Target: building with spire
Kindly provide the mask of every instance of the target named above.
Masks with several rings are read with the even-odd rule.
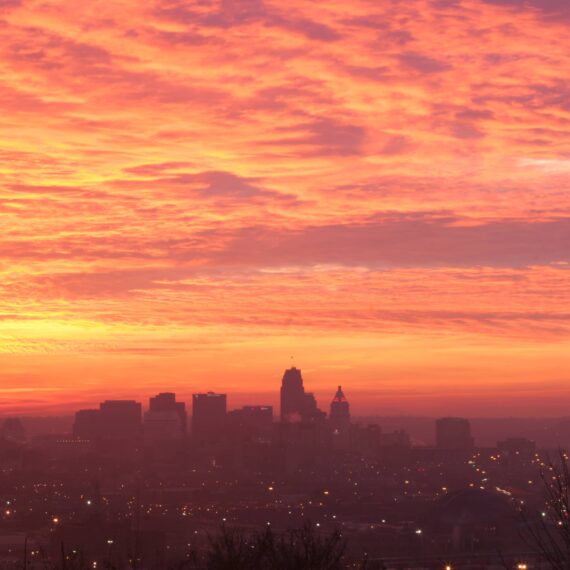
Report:
[[[332,430],[333,442],[334,449],[347,450],[350,445],[350,406],[345,396],[341,386],[339,385],[336,393],[331,403],[329,421]]]
[[[342,387],[339,385],[336,393],[331,403],[330,410],[330,423],[333,428],[343,428],[350,425],[350,406],[342,390]]]

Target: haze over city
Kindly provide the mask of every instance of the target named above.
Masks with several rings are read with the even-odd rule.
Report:
[[[209,389],[232,394],[235,404],[277,403],[273,388],[292,361],[304,370],[317,397],[329,401],[331,386],[350,386],[353,415],[409,415],[522,416],[566,416],[570,394],[569,286],[570,226],[568,222],[570,161],[568,88],[570,7],[566,0],[449,0],[290,2],[237,1],[197,2],[172,0],[92,2],[9,0],[0,3],[0,158],[1,162],[0,415],[59,415],[97,404],[107,396],[145,400],[166,386],[188,402],[193,392]]]

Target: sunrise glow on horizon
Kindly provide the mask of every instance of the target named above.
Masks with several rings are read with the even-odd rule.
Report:
[[[157,391],[171,389],[187,400],[194,391],[227,391],[230,404],[276,403],[281,375],[292,362],[302,369],[306,384],[326,407],[342,383],[355,415],[394,414],[566,415],[570,398],[570,91],[569,4],[566,0],[248,1],[123,0],[80,2],[41,0],[0,1],[0,174],[1,178],[0,413],[56,414],[91,405],[111,395],[144,400]]]

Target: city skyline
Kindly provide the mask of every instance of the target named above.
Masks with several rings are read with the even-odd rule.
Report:
[[[465,409],[460,406],[449,408],[443,403],[433,409],[431,413],[415,414],[406,409],[385,409],[390,404],[385,402],[376,408],[371,403],[367,407],[357,408],[355,413],[350,413],[351,406],[344,393],[344,388],[340,384],[334,389],[333,385],[318,393],[308,391],[301,369],[293,365],[283,371],[280,389],[277,384],[265,392],[257,394],[242,392],[234,393],[218,389],[214,386],[209,387],[199,386],[193,391],[175,392],[166,384],[142,395],[136,392],[103,392],[99,400],[95,399],[71,403],[63,416],[97,412],[97,407],[118,402],[129,403],[138,407],[141,421],[145,419],[148,412],[168,410],[184,416],[181,427],[184,432],[188,429],[186,415],[192,420],[196,399],[223,398],[224,414],[250,408],[266,408],[272,411],[275,421],[288,422],[311,422],[334,418],[333,407],[337,414],[348,419],[351,415],[362,419],[378,417],[408,418],[455,418],[462,416],[483,419],[507,419],[517,417],[503,413],[496,413],[493,407],[487,414],[473,415],[462,413]],[[18,415],[23,417],[35,415],[29,408],[9,413],[0,414],[0,420],[13,418]],[[541,416],[529,416],[537,419]]]
[[[496,390],[497,397],[492,400],[483,393],[467,393],[461,387],[456,391],[445,391],[441,386],[434,389],[422,390],[412,387],[402,390],[395,387],[384,389],[371,388],[367,390],[350,388],[355,416],[365,417],[382,416],[438,417],[446,415],[450,410],[460,416],[487,418],[516,417],[568,417],[565,402],[551,403],[537,395],[530,401],[518,401],[519,394],[506,385],[503,390]],[[23,416],[59,416],[72,415],[79,408],[87,408],[109,398],[117,400],[131,400],[143,403],[166,390],[173,392],[185,403],[190,404],[194,394],[211,392],[228,394],[231,399],[231,407],[236,409],[246,405],[270,405],[276,410],[280,409],[278,389],[268,388],[262,391],[251,391],[213,380],[206,385],[199,382],[153,384],[144,388],[134,386],[126,388],[101,388],[91,391],[82,390],[79,398],[69,398],[58,401],[53,405],[40,400],[19,399],[18,393],[26,394],[34,390],[2,389],[4,398],[0,400],[0,417]],[[350,385],[350,379],[338,374],[315,385],[315,378],[309,369],[311,380],[311,389],[318,403],[330,401],[340,380],[345,385]],[[526,398],[527,392],[537,394],[534,389],[526,390],[522,386],[521,399]],[[280,377],[274,370],[269,381],[277,383]],[[510,400],[511,407],[505,412],[503,397]],[[62,391],[55,386],[47,391],[55,393]]]
[[[231,393],[239,403],[276,403],[266,397],[291,355],[310,378],[311,389],[321,400],[332,386],[349,386],[353,414],[400,413],[435,416],[451,408],[463,416],[564,416],[570,401],[570,192],[569,88],[565,78],[570,61],[566,38],[570,11],[567,0],[451,0],[287,2],[257,0],[208,2],[170,0],[94,2],[11,0],[0,2],[0,130],[0,224],[0,414],[58,415],[99,400],[107,393],[144,400],[165,385],[185,398],[202,389]]]
[[[558,514],[543,495],[544,467],[550,467],[544,485],[556,490],[558,465],[549,463],[552,451],[570,438],[570,420],[483,422],[449,415],[419,423],[410,418],[369,418],[363,422],[351,416],[350,397],[339,385],[331,396],[328,414],[320,408],[299,368],[286,368],[281,379],[281,409],[277,416],[271,406],[245,406],[230,411],[226,394],[207,392],[193,394],[191,418],[186,405],[171,391],[150,396],[147,407],[133,400],[105,400],[95,409],[77,410],[73,427],[56,422],[39,425],[31,418],[10,418],[0,423],[0,470],[4,491],[0,523],[4,532],[0,555],[7,568],[38,567],[64,570],[69,567],[170,568],[182,565],[199,570],[220,569],[219,558],[228,559],[227,568],[275,568],[273,561],[288,561],[284,567],[314,570],[315,548],[329,550],[327,536],[342,535],[344,542],[337,562],[324,565],[330,570],[361,568],[363,560],[373,568],[386,568],[385,561],[403,568],[446,568],[492,570],[500,561],[505,568],[541,568],[540,562],[551,554],[521,537],[521,526],[539,523],[566,536],[567,509]],[[291,537],[290,550],[273,558],[272,538]],[[254,546],[235,550],[232,536]],[[236,564],[237,557],[252,557],[251,563]],[[310,557],[305,561],[297,555],[306,547]],[[532,519],[522,518],[522,508]],[[296,540],[303,535],[309,542]]]
[[[570,568],[570,46],[570,0],[90,0],[0,0],[0,568],[4,570],[224,570],[566,570]]]

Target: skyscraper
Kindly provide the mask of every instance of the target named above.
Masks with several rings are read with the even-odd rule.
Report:
[[[130,400],[109,400],[100,404],[99,409],[87,409],[79,410],[75,415],[73,430],[74,437],[92,441],[103,440],[136,439],[141,433],[142,407],[140,403]]]
[[[197,441],[205,442],[220,439],[224,429],[226,420],[226,394],[218,394],[211,392],[203,394],[193,394],[192,424],[192,437]]]
[[[472,436],[470,423],[467,419],[451,417],[441,418],[436,420],[436,446],[441,449],[448,450],[471,450],[474,446],[474,441]]]
[[[100,438],[100,411],[97,409],[84,409],[76,412],[73,430],[74,437],[85,440],[96,441]]]
[[[176,401],[176,397],[174,393],[161,393],[156,396],[149,399],[149,410],[145,413],[144,420],[144,434],[146,440],[157,441],[181,438],[186,433],[187,419],[186,407],[184,403]]]
[[[109,400],[100,404],[99,415],[99,427],[100,433],[103,438],[116,439],[134,439],[141,435],[141,430],[142,408],[141,404],[132,400]]]
[[[345,451],[349,449],[350,445],[350,411],[349,404],[340,386],[339,385],[337,391],[331,403],[330,410],[330,425],[332,429],[332,439],[333,448]]]
[[[283,376],[280,397],[280,406],[281,420],[287,422],[296,421],[300,421],[307,404],[301,371],[295,367],[293,367],[285,371]]]
[[[316,399],[313,393],[305,393],[305,397],[304,406],[301,416],[303,421],[308,422],[314,422],[323,421],[326,417],[326,413],[322,411],[318,408]]]
[[[350,425],[350,406],[342,390],[342,386],[338,386],[338,389],[331,403],[330,410],[330,422],[333,429],[344,429]]]
[[[187,418],[186,403],[176,401],[176,395],[173,393],[161,393],[156,396],[149,399],[149,410],[155,412],[174,412],[179,416],[182,432],[186,434],[187,428]]]
[[[285,371],[282,381],[281,392],[281,421],[290,423],[299,421],[312,422],[324,420],[326,414],[318,409],[316,400],[314,394],[305,392],[301,371],[295,367],[293,367]]]

